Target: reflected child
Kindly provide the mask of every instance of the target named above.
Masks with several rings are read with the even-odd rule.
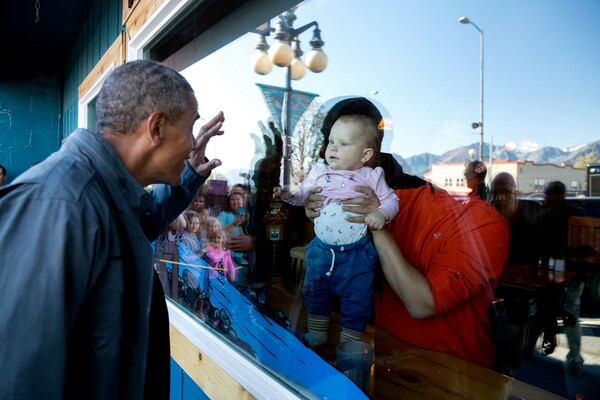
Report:
[[[186,221],[186,231],[182,239],[182,243],[191,251],[196,254],[202,254],[203,242],[201,236],[201,218],[200,214],[194,211],[186,211],[184,214]]]
[[[205,228],[207,240],[209,238],[211,234],[217,231],[222,231],[222,226],[218,219],[215,217],[207,217],[205,221]]]
[[[235,282],[236,271],[231,252],[224,247],[225,239],[225,233],[220,229],[218,230],[214,230],[209,234],[208,241],[203,257],[205,261],[231,282]]]

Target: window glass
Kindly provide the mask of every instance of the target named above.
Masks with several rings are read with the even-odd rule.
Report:
[[[579,58],[567,43],[579,40],[575,29],[559,42],[561,51],[541,55],[542,44],[533,26],[549,26],[560,23],[560,12],[575,14],[567,5],[545,15],[498,12],[497,6],[479,7],[472,17],[486,30],[486,80],[483,154],[479,154],[481,118],[480,32],[458,22],[465,9],[455,3],[441,2],[315,0],[303,2],[292,10],[294,28],[311,25],[298,36],[305,63],[317,21],[328,62],[323,72],[306,71],[302,79],[290,81],[292,100],[289,115],[284,103],[288,70],[274,65],[267,75],[256,74],[253,64],[260,31],[276,27],[281,10],[264,11],[257,25],[242,32],[198,35],[200,46],[185,46],[171,57],[172,62],[184,52],[187,60],[197,52],[195,61],[181,71],[192,85],[198,99],[200,117],[194,131],[220,111],[225,112],[224,136],[211,139],[206,156],[221,159],[224,164],[213,172],[202,193],[202,205],[190,206],[191,213],[183,214],[187,228],[176,224],[156,242],[157,262],[166,291],[199,320],[224,336],[234,347],[297,388],[306,388],[322,397],[331,393],[320,384],[327,377],[329,389],[353,391],[354,386],[331,366],[336,355],[313,351],[298,338],[306,329],[306,312],[303,304],[304,248],[314,235],[314,227],[301,208],[272,199],[273,187],[283,184],[286,170],[292,185],[302,181],[318,157],[322,138],[319,130],[327,107],[344,96],[365,96],[375,103],[384,115],[385,135],[382,151],[393,153],[406,172],[422,177],[452,193],[462,202],[470,191],[461,166],[476,157],[486,163],[488,189],[499,172],[509,172],[516,179],[516,188],[491,191],[492,198],[532,197],[525,205],[531,219],[542,211],[545,187],[552,181],[561,180],[572,193],[582,194],[586,187],[585,163],[599,160],[577,149],[594,142],[594,122],[588,116],[597,114],[598,98],[580,77],[591,74],[593,61],[568,64],[572,80],[556,80],[551,60],[540,70],[538,59],[570,56],[574,60],[590,60],[589,53]],[[577,110],[553,97],[547,86],[567,97],[578,98]],[[290,166],[284,164],[287,123],[289,119]],[[247,23],[242,13],[227,15],[231,25]],[[553,119],[566,111],[586,118]],[[339,304],[334,304],[333,318],[339,329]],[[570,150],[555,158],[547,148]],[[265,40],[273,48],[276,42],[272,30]],[[372,342],[372,318],[364,340]],[[539,95],[550,100],[538,105]],[[537,25],[525,18],[540,18]],[[524,87],[528,96],[516,95]]]
[[[192,85],[198,99],[200,116],[195,131],[221,110],[225,115],[225,135],[211,140],[206,156],[222,159],[223,165],[213,172],[199,196],[203,200],[191,204],[189,209],[155,243],[156,265],[167,295],[191,312],[197,320],[220,334],[235,348],[290,385],[291,390],[310,391],[322,398],[340,396],[361,399],[360,389],[333,367],[331,357],[315,352],[298,337],[306,330],[306,316],[301,295],[304,272],[304,247],[313,235],[311,223],[305,218],[303,207],[294,207],[272,199],[273,188],[282,184],[282,159],[286,113],[284,103],[287,70],[275,66],[269,75],[259,75],[249,66],[260,34],[248,32],[237,38],[222,38],[227,44],[181,71]],[[303,81],[292,81],[294,103],[290,107],[294,152],[289,171],[292,182],[298,182],[316,161],[321,141],[319,129],[322,121],[323,86],[320,80],[326,74],[307,71]],[[292,9],[298,19],[293,25],[297,28],[313,21],[315,2]],[[311,26],[300,37],[308,54],[315,27]],[[277,18],[276,14],[264,17],[274,28]],[[328,91],[327,97],[347,93]],[[273,31],[266,39],[273,43]],[[266,33],[265,25],[255,27]],[[305,146],[301,155],[298,146]]]

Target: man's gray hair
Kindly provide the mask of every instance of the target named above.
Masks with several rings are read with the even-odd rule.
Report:
[[[176,71],[158,62],[147,60],[138,60],[123,64],[114,70],[106,79],[98,95],[96,103],[97,131],[117,134],[127,134],[134,131],[142,120],[146,119],[152,112],[158,111],[163,112],[170,123],[174,123],[186,112],[193,108],[197,108],[197,103],[191,86],[183,76]]]

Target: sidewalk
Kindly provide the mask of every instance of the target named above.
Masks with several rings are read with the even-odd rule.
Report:
[[[568,352],[568,346],[566,336],[562,331],[557,337],[558,345],[553,354],[546,356],[541,355],[536,349],[531,359],[523,359],[515,378],[569,399],[586,400],[600,399],[600,314],[583,313],[580,322],[582,330],[582,355],[585,360],[584,367],[584,372],[579,378],[568,375],[564,366],[564,361]]]

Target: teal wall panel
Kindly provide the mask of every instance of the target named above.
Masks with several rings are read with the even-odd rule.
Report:
[[[25,77],[13,77],[0,82],[0,164],[6,167],[8,176],[7,184],[34,164],[41,161],[58,149],[60,143],[61,115],[60,109],[62,88],[61,78],[55,74],[48,74],[39,73]]]
[[[209,398],[196,384],[184,371],[183,374],[183,393],[182,400],[210,400]]]
[[[170,386],[170,400],[183,400],[183,375],[185,374],[181,367],[177,364],[173,358],[171,358]]]
[[[107,47],[109,46],[108,39],[108,25],[106,24],[100,24],[99,29],[99,47]],[[105,0],[100,2],[100,11],[98,15],[104,14],[109,15],[109,13],[108,2]]]
[[[170,385],[170,400],[211,400],[185,372],[173,358],[171,358]]]
[[[78,88],[81,83],[99,61],[101,57],[118,37],[122,30],[122,0],[99,0],[95,4],[88,19],[79,34],[77,40],[70,53],[65,66],[65,83],[63,97],[62,114],[63,118],[62,133],[63,138],[67,136],[78,127],[77,123],[78,107]]]
[[[45,71],[44,66],[40,66],[39,71],[29,73],[16,77],[3,78],[0,82],[0,163],[6,167],[8,175],[7,184],[32,165],[44,159],[59,148],[62,140],[78,127],[78,89],[81,83],[121,32],[122,26],[122,0],[97,0],[87,21],[79,33],[74,45],[65,61],[63,74]]]

